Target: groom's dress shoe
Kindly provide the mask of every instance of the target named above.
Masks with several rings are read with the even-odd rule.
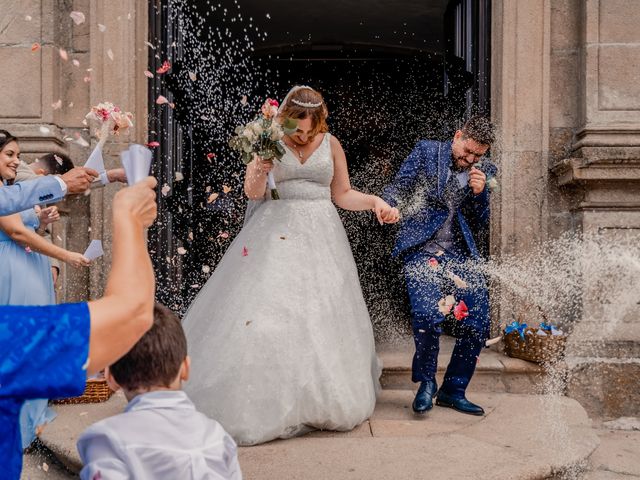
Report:
[[[432,409],[433,405],[433,398],[437,390],[437,386],[435,381],[424,381],[421,382],[412,405],[413,411],[418,414],[423,414]]]
[[[454,398],[442,392],[439,392],[436,399],[436,405],[450,408],[463,413],[480,416],[485,414],[483,408],[469,401],[465,398]]]

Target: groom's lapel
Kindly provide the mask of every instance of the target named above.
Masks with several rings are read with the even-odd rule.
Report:
[[[438,196],[441,196],[444,189],[446,185],[447,180],[448,172],[450,168],[451,158],[451,142],[439,143],[437,165],[438,163]]]

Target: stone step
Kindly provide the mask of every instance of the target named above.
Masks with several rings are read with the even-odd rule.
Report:
[[[482,417],[465,415],[446,408],[436,407],[425,415],[417,417],[409,410],[414,393],[405,389],[398,390],[386,389],[381,392],[375,411],[370,419],[350,432],[315,432],[306,436],[239,449],[239,459],[245,478],[257,480],[303,479],[307,480],[336,479],[398,480],[422,478],[511,480],[516,479],[546,479],[565,471],[582,472],[589,456],[598,445],[598,438],[583,408],[575,400],[561,396],[549,397],[503,393],[475,393],[473,398],[485,408],[487,414]],[[42,441],[66,465],[77,471],[80,467],[75,442],[81,431],[93,422],[122,410],[125,402],[121,395],[117,395],[103,405],[57,405],[58,418],[43,432]]]
[[[509,357],[491,347],[482,351],[476,370],[469,387],[470,391],[479,392],[533,394],[541,392],[541,388],[546,376],[545,368],[531,362]],[[381,378],[381,384],[384,389],[402,389],[415,390],[418,386],[411,381],[411,367],[414,350],[413,338],[400,338],[390,342],[383,343],[377,345],[378,355],[383,364],[383,372]],[[437,380],[440,385],[451,356],[455,339],[444,335],[441,339],[440,352],[438,358],[438,367]]]

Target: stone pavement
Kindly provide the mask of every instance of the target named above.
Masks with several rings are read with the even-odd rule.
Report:
[[[565,397],[557,397],[550,400],[531,395],[477,393],[471,396],[486,408],[487,414],[484,418],[465,415],[437,406],[423,418],[415,418],[409,407],[413,394],[410,390],[383,390],[373,417],[350,433],[317,432],[303,437],[240,449],[240,461],[246,479],[371,479],[455,478],[460,479],[524,479],[547,478],[555,472],[581,467],[597,446],[598,439],[585,412],[576,401]],[[56,407],[59,417],[43,432],[42,441],[70,470],[77,471],[81,465],[74,445],[78,435],[85,427],[101,418],[120,411],[124,405],[124,398],[117,394],[107,403],[93,406],[79,405]]]
[[[414,393],[413,385],[406,382],[408,355],[405,348],[383,347],[379,350],[385,364],[382,382],[384,386],[372,418],[351,432],[317,432],[298,438],[271,442],[264,445],[239,449],[239,457],[245,478],[251,480],[398,479],[537,479],[554,478],[599,480],[640,478],[640,425],[635,418],[594,425],[583,409],[575,400],[565,397],[544,397],[530,393],[539,381],[540,367],[489,351],[483,354],[468,394],[469,398],[485,407],[487,414],[483,417],[468,416],[446,408],[436,407],[424,417],[414,417],[410,407]],[[71,471],[79,471],[80,464],[75,445],[79,433],[95,421],[122,411],[126,402],[120,393],[104,404],[56,406],[59,416],[42,434],[42,443]],[[40,460],[28,458],[24,478],[61,480],[76,477],[48,463],[50,471],[44,472]],[[450,346],[444,343],[442,365]]]

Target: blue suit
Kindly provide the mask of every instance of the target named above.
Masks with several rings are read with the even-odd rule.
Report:
[[[413,361],[412,381],[417,382],[435,380],[440,335],[444,330],[456,337],[456,343],[441,390],[456,398],[464,397],[466,388],[474,372],[478,356],[489,333],[490,324],[488,295],[485,278],[464,262],[481,259],[475,239],[489,228],[489,193],[487,189],[475,196],[469,187],[456,184],[456,175],[452,170],[451,142],[425,141],[419,142],[401,167],[394,180],[384,191],[383,197],[390,205],[399,207],[403,216],[393,254],[402,257],[405,267],[405,273],[412,314],[412,322],[416,351]],[[449,205],[445,199],[445,192],[454,190],[457,197],[451,223],[451,245],[438,256],[432,247],[434,239],[449,217]],[[463,300],[469,310],[469,316],[461,321],[448,321],[438,309],[438,301],[448,295],[454,295],[456,301]],[[485,160],[482,169],[488,177],[496,175],[496,167]],[[466,288],[457,288],[449,273],[457,275],[467,283]],[[436,269],[429,268],[429,261],[434,257],[440,266]]]
[[[20,212],[31,208],[42,203],[53,203],[63,198],[64,194],[61,186],[58,180],[53,176],[45,176],[38,179],[20,183],[10,186],[4,186],[0,187],[0,216],[5,216]]]

